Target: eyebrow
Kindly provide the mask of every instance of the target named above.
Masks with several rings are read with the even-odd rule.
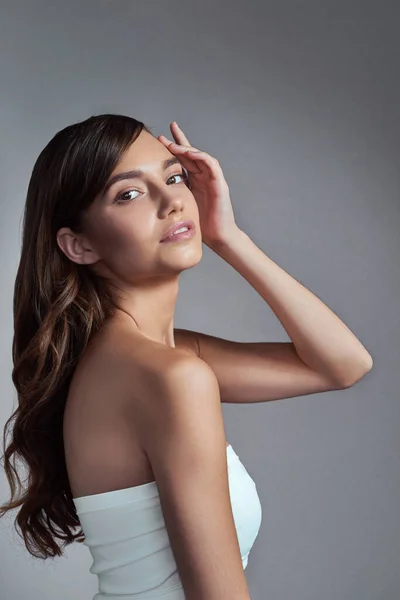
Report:
[[[139,169],[118,173],[110,178],[104,187],[102,191],[102,196],[104,196],[112,185],[119,181],[124,180],[136,178],[145,175],[143,171]],[[181,164],[179,159],[175,156],[167,159],[161,163],[161,167],[164,171],[169,167],[175,164]]]

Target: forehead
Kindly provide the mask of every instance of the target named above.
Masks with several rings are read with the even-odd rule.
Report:
[[[151,170],[159,166],[162,161],[172,156],[172,154],[161,142],[150,133],[143,130],[133,143],[127,149],[118,165],[115,169],[115,173],[127,170],[126,167],[130,169],[139,168],[144,171]]]

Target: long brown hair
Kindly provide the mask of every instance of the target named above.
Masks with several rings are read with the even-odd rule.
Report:
[[[55,236],[60,227],[68,227],[77,232],[82,232],[82,218],[85,211],[102,190],[122,155],[143,129],[151,133],[151,129],[142,122],[130,117],[116,114],[101,114],[68,126],[57,133],[38,156],[29,181],[24,212],[21,255],[15,283],[13,300],[14,332],[12,348],[13,364],[12,379],[17,391],[18,405],[6,423],[3,432],[4,468],[11,490],[11,500],[0,508],[0,518],[8,511],[20,507],[14,523],[16,530],[33,556],[44,559],[64,554],[56,540],[62,540],[64,547],[76,540],[81,542],[85,539],[82,530],[73,533],[80,524],[73,502],[66,467],[63,439],[63,416],[69,386],[76,364],[92,336],[115,310],[108,283],[85,265],[79,265],[68,259],[58,246]],[[16,459],[20,459],[27,469],[27,483],[24,491],[16,466]],[[6,443],[7,430],[13,421],[10,443]]]

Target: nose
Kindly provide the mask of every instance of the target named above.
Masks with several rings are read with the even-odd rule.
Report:
[[[160,195],[160,203],[159,208],[160,216],[162,217],[174,211],[178,212],[183,210],[184,208],[185,201],[184,201],[182,192],[177,190],[175,186],[168,186],[164,188]]]

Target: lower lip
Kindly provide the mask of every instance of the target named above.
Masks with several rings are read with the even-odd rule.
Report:
[[[195,230],[194,228],[190,228],[189,230],[170,236],[164,239],[161,243],[172,242],[184,240],[192,238],[195,234]]]

